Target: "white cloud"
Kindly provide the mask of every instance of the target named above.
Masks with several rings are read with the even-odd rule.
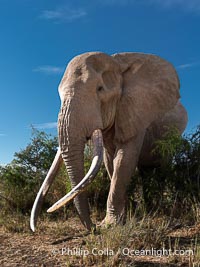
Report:
[[[190,63],[187,63],[178,65],[176,68],[179,69],[185,69],[194,67],[199,65],[200,63],[198,62],[194,62]]]
[[[43,66],[39,66],[32,70],[35,72],[37,72],[44,73],[49,75],[50,74],[59,74],[63,73],[64,69],[65,68],[55,66],[45,65]]]
[[[54,11],[47,10],[43,11],[43,12],[41,16],[41,18],[49,20],[48,19],[50,20],[53,19],[60,19],[62,17],[62,13],[58,11]]]
[[[35,124],[31,125],[34,127],[32,128],[41,129],[52,129],[57,128],[57,122],[49,122],[45,123],[39,124]]]
[[[86,16],[87,14],[88,13],[84,10],[79,8],[80,9],[72,9],[68,7],[61,7],[63,8],[58,8],[54,10],[44,10],[40,16],[40,18],[47,20],[51,20],[58,23],[59,22],[70,22],[74,20],[79,19]]]

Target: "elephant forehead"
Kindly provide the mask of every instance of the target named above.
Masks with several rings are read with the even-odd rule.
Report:
[[[97,71],[100,69],[104,69],[109,65],[112,63],[113,65],[117,64],[113,61],[112,57],[104,53],[100,52],[89,52],[77,56],[72,59],[69,63],[67,67],[68,68],[72,68],[77,69],[75,68],[80,68],[86,65],[87,66],[91,66]]]
[[[70,61],[66,69],[66,73],[70,71],[79,76],[83,74],[87,71],[91,73],[94,71],[97,73],[102,73],[107,70],[121,71],[119,65],[111,56],[101,52],[90,52],[77,56]]]

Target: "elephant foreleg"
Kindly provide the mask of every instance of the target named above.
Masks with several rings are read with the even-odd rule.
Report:
[[[112,129],[110,129],[108,133],[104,136],[104,164],[105,166],[110,179],[112,178],[114,169],[113,162],[115,154],[116,147],[115,146],[113,142],[114,138],[114,130]]]
[[[112,179],[114,167],[113,166],[114,153],[115,153],[114,151],[110,151],[110,152],[106,149],[104,149],[104,163],[110,179]]]
[[[126,205],[126,191],[128,184],[129,186],[130,180],[132,175],[135,170],[138,160],[144,136],[144,131],[135,138],[126,143],[121,144],[117,147],[113,164],[113,173],[111,181],[110,189],[107,202],[107,212],[106,217],[104,220],[104,224],[112,224],[124,222],[126,213],[125,211]]]

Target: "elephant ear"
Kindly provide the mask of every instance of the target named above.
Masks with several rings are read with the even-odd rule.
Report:
[[[176,72],[173,66],[166,61],[156,56],[138,53],[122,53],[113,55],[114,59],[120,64],[122,73],[122,91],[121,98],[118,104],[116,113],[115,124],[115,139],[119,142],[126,142],[131,138],[140,134],[140,131],[146,129],[151,123],[153,121],[163,116],[168,111],[174,107],[180,97],[179,92],[179,80]]]

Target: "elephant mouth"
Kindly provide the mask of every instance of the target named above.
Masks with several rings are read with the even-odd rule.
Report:
[[[47,210],[47,212],[52,212],[58,209],[64,205],[68,203],[85,190],[88,185],[93,181],[99,170],[100,169],[103,158],[103,139],[102,132],[100,129],[96,129],[98,130],[95,130],[90,138],[85,138],[89,140],[91,139],[93,144],[93,159],[89,170],[83,179],[68,193]]]

